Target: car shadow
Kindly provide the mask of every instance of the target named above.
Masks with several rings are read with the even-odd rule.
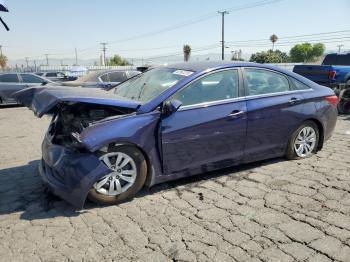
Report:
[[[77,209],[63,200],[55,196],[46,189],[41,180],[38,170],[39,160],[34,160],[23,166],[18,166],[0,170],[0,216],[13,214],[16,213],[20,214],[20,219],[27,220],[37,220],[58,217],[62,216],[67,217],[74,217],[86,212],[91,209],[100,208],[104,205],[98,205],[87,200],[83,210]],[[179,186],[186,186],[187,189],[197,186],[197,182],[204,182],[207,180],[216,178],[241,171],[247,171],[254,168],[279,162],[284,160],[281,158],[275,159],[237,166],[237,167],[226,168],[218,171],[204,173],[199,175],[183,178],[177,180],[156,185],[149,189],[145,188],[138,193],[134,198],[138,198],[175,188]],[[231,175],[230,179],[240,180],[245,179],[248,173],[243,172],[243,174]],[[125,202],[133,201],[131,199]]]

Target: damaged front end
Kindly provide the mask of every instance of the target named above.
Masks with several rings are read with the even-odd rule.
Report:
[[[119,100],[104,91],[95,90],[91,92],[79,90],[48,88],[29,88],[16,93],[15,97],[18,102],[30,108],[39,117],[45,114],[53,115],[51,122],[42,144],[42,159],[39,170],[44,182],[52,192],[68,202],[79,208],[83,207],[87,195],[94,182],[100,177],[105,175],[110,172],[109,168],[95,155],[95,151],[86,147],[81,139],[81,134],[86,135],[86,130],[93,129],[106,123],[115,123],[123,118],[135,115],[139,104],[133,101],[123,100]],[[110,134],[107,128],[100,134],[90,132],[90,137],[93,141],[99,135],[99,142],[103,144],[104,140],[103,133]]]
[[[78,149],[83,147],[81,143],[80,136],[84,129],[100,122],[120,118],[120,117],[134,113],[135,109],[125,108],[121,108],[103,105],[82,103],[64,103],[59,106],[59,108],[53,117],[49,127],[48,132],[52,138],[52,143],[54,144],[61,145],[66,147]]]

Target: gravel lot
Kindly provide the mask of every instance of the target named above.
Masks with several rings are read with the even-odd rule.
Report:
[[[225,170],[156,186],[149,190],[144,190],[132,201],[116,206],[100,207],[87,202],[86,209],[78,211],[63,201],[45,192],[37,172],[37,166],[41,156],[40,144],[49,122],[48,118],[37,119],[27,108],[11,107],[0,109],[0,261],[7,261],[169,261],[331,261],[350,261],[350,116],[340,117],[333,137],[317,155],[305,160],[291,161],[276,159]]]

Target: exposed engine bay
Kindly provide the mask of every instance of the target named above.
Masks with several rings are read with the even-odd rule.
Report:
[[[94,124],[99,121],[104,120],[108,121],[109,118],[114,119],[119,116],[129,114],[134,112],[134,110],[127,108],[123,108],[112,106],[102,105],[98,104],[84,103],[78,102],[80,103],[61,103],[54,115],[48,131],[52,138],[52,142],[55,144],[67,146],[74,146],[75,143],[78,143],[77,139],[73,136],[82,132],[85,128]]]

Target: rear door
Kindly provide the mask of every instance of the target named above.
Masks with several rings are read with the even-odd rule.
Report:
[[[287,76],[276,71],[258,68],[245,68],[244,71],[247,108],[247,135],[245,151],[245,160],[249,161],[274,157],[284,154],[290,134],[296,129],[303,119],[303,112],[304,100],[302,95],[302,91],[297,90],[293,90],[292,84]]]
[[[246,103],[242,97],[243,86],[238,69],[230,69],[213,73],[196,80],[173,95],[170,99],[175,99],[181,101],[182,105],[177,112],[163,119],[161,123],[161,128],[163,164],[165,174],[186,173],[198,173],[207,171],[232,165],[241,161],[244,149],[246,132]]]
[[[22,89],[23,89],[23,85],[20,81],[17,73],[7,73],[9,74],[4,74],[0,75],[0,98],[2,103],[15,103],[16,101],[11,97],[13,93]]]

